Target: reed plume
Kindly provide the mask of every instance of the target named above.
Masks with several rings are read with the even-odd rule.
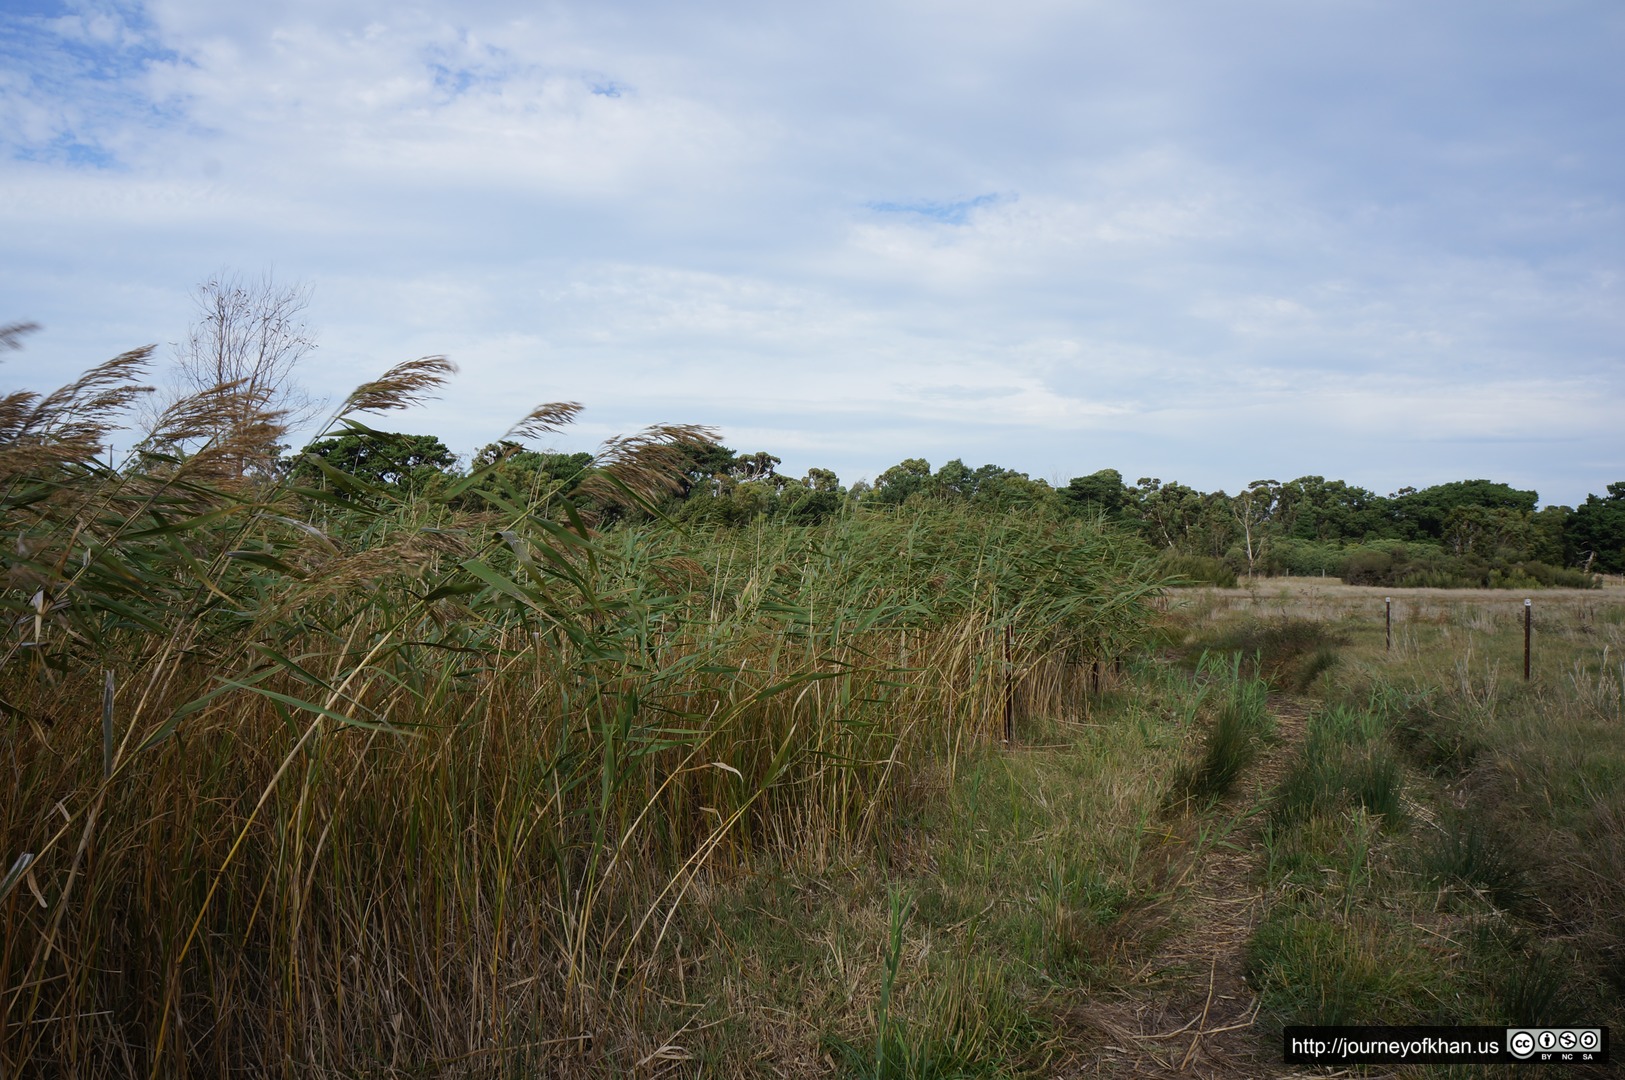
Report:
[[[379,378],[360,385],[346,399],[334,419],[342,419],[356,412],[380,412],[404,409],[431,399],[446,380],[458,370],[455,364],[443,355],[430,355],[396,365]]]
[[[691,424],[659,424],[630,435],[614,437],[605,441],[595,459],[595,470],[581,484],[582,491],[613,504],[648,507],[679,489],[690,452],[717,442],[714,428]]]
[[[582,409],[581,404],[574,402],[554,402],[539,405],[506,432],[501,441],[535,438],[545,434],[555,433],[573,422]]]
[[[119,425],[122,413],[153,388],[139,383],[155,346],[147,346],[121,354],[87,371],[79,379],[43,396],[28,392],[15,392],[0,399],[0,470],[8,472],[53,463],[61,464],[94,462],[101,453],[108,434]]]

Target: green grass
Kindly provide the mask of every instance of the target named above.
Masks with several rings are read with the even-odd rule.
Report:
[[[1177,771],[1169,791],[1170,804],[1192,801],[1209,802],[1228,794],[1238,779],[1259,754],[1262,744],[1274,731],[1267,703],[1267,685],[1263,680],[1243,673],[1240,654],[1229,657],[1206,656],[1198,663],[1199,678],[1213,680],[1207,684],[1218,688],[1217,714],[1204,734],[1200,758]]]
[[[1537,614],[1535,679],[1521,680],[1522,610],[1493,597],[1397,598],[1394,650],[1384,649],[1381,596],[1340,586],[1192,604],[1191,648],[1280,637],[1279,628],[1319,620],[1344,637],[1336,664],[1310,680],[1280,680],[1318,693],[1299,752],[1270,796],[1260,846],[1264,885],[1273,899],[1249,946],[1249,976],[1263,998],[1269,1027],[1293,1023],[1522,1023],[1619,1023],[1625,979],[1618,911],[1625,906],[1625,800],[1617,795],[1624,759],[1616,733],[1625,717],[1614,660],[1623,643],[1610,607],[1583,596],[1542,601]],[[1285,636],[1308,643],[1315,633],[1303,628]]]
[[[763,1059],[762,1071],[833,1070],[851,1075],[1044,1076],[1075,1034],[1068,1032],[1077,995],[1105,991],[1154,946],[1164,929],[1170,866],[1183,844],[1162,819],[1163,761],[1187,742],[1191,686],[1149,671],[1158,693],[1122,692],[1100,700],[1089,724],[1035,724],[1034,743],[1009,753],[985,747],[948,770],[935,764],[908,781],[910,811],[893,819],[874,858],[833,863],[787,857],[717,888],[683,941],[703,956],[689,982],[691,997],[714,1003],[702,1017],[716,1025],[706,1067],[726,1073],[754,1054]]]
[[[1335,813],[1349,807],[1358,807],[1396,823],[1401,816],[1404,781],[1402,765],[1385,740],[1381,720],[1371,714],[1339,707],[1319,711],[1309,720],[1303,753],[1277,789],[1271,811],[1277,820],[1286,824]]]
[[[1361,913],[1353,919],[1316,909],[1314,905],[1281,904],[1272,910],[1253,936],[1249,954],[1249,979],[1263,991],[1265,1003],[1282,1024],[1350,1025],[1422,1023],[1437,1015],[1438,1003],[1451,997],[1451,967],[1440,963],[1426,937],[1387,915]]]

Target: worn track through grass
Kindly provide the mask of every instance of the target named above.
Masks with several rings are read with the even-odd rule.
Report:
[[[1088,1004],[1079,1019],[1100,1034],[1102,1044],[1091,1056],[1079,1062],[1073,1075],[1107,1077],[1194,1077],[1227,1080],[1234,1077],[1336,1075],[1295,1071],[1281,1064],[1279,1047],[1258,1026],[1259,997],[1245,978],[1248,943],[1267,902],[1262,883],[1261,807],[1282,779],[1305,736],[1309,706],[1302,700],[1271,694],[1270,707],[1278,733],[1232,791],[1213,808],[1187,821],[1189,856],[1172,887],[1176,928],[1132,976],[1119,1000]]]

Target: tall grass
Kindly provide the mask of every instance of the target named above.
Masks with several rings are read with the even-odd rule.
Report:
[[[818,526],[682,533],[658,521],[599,530],[550,495],[513,492],[491,471],[415,498],[324,469],[322,487],[241,474],[242,448],[218,437],[187,456],[148,455],[117,472],[95,463],[107,425],[136,392],[141,355],[50,396],[12,395],[0,420],[0,540],[8,553],[0,684],[8,761],[0,792],[0,858],[33,858],[0,887],[0,1072],[184,1076],[232,1071],[376,1075],[412,1068],[479,1074],[627,1071],[659,1056],[662,1036],[638,1021],[667,982],[666,932],[696,886],[769,850],[828,860],[872,840],[901,799],[899,777],[924,756],[949,758],[1003,736],[1008,711],[1043,707],[1140,637],[1150,577],[1095,528],[969,514],[853,515]],[[613,443],[590,479],[602,493],[648,508],[695,429],[667,427]],[[446,369],[418,361],[360,389],[348,405],[375,409],[428,392]],[[243,410],[225,386],[184,404],[167,421],[180,436]],[[261,440],[279,418],[258,413],[245,439]],[[542,406],[538,423],[566,422],[569,408]]]
[[[1387,745],[1382,717],[1347,707],[1331,707],[1315,713],[1308,723],[1303,751],[1279,785],[1271,814],[1277,822],[1289,824],[1356,806],[1395,823],[1402,812],[1403,771],[1401,764]]]
[[[1180,769],[1175,776],[1169,792],[1170,804],[1221,798],[1231,791],[1236,782],[1257,757],[1263,740],[1273,733],[1273,724],[1268,711],[1268,685],[1263,679],[1244,673],[1241,654],[1235,653],[1227,657],[1206,654],[1198,661],[1198,672],[1223,693],[1217,716],[1204,735],[1200,759]]]

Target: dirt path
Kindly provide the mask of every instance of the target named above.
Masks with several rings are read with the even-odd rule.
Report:
[[[1304,738],[1308,707],[1300,701],[1271,695],[1270,704],[1279,735],[1217,808],[1190,823],[1193,856],[1184,866],[1174,887],[1174,930],[1124,986],[1121,1000],[1089,1003],[1080,1019],[1099,1033],[1104,1044],[1073,1075],[1105,1077],[1186,1077],[1209,1078],[1328,1076],[1326,1072],[1296,1072],[1281,1064],[1278,1044],[1264,1037],[1256,1023],[1260,1001],[1244,976],[1248,942],[1266,904],[1262,884],[1262,798],[1279,783]]]

